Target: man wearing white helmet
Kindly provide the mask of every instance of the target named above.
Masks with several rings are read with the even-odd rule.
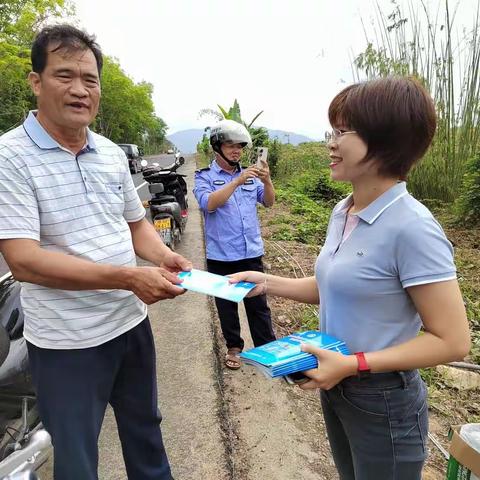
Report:
[[[241,124],[231,120],[222,120],[210,130],[210,141],[215,157],[209,167],[196,171],[194,194],[204,214],[207,264],[208,272],[224,275],[247,270],[263,271],[262,258],[264,251],[256,208],[257,202],[267,207],[272,206],[275,200],[275,193],[267,163],[262,169],[255,166],[242,168],[239,163],[243,149],[247,146],[251,147],[251,138],[247,129]],[[240,334],[240,326],[237,303],[215,298],[218,313],[227,348],[225,363],[227,368],[238,369],[241,365],[238,355],[243,350],[244,342]],[[244,302],[251,334],[255,347],[275,340],[270,313],[265,294],[258,297],[245,298]]]

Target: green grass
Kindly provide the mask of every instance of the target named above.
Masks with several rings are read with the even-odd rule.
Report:
[[[280,214],[275,217],[275,218],[270,219],[265,223],[269,226],[280,225],[284,224],[288,225],[289,224],[293,225],[297,218],[295,215],[291,214]]]
[[[325,238],[325,235],[331,211],[331,208],[323,203],[313,200],[306,195],[295,191],[291,186],[283,189],[277,189],[277,201],[281,202],[289,207],[289,215],[283,216],[286,220],[282,229],[281,217],[277,218],[275,223],[281,227],[276,230],[274,235],[274,239],[293,240],[303,243],[310,244],[322,244]]]
[[[302,330],[318,330],[319,321],[317,313],[311,308],[303,308],[300,313],[300,317],[299,321],[301,325]]]

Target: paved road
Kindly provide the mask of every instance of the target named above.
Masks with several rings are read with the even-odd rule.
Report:
[[[157,349],[157,372],[160,409],[164,418],[162,425],[165,443],[175,478],[181,480],[213,479],[218,480],[230,478],[227,472],[227,457],[218,415],[218,408],[221,403],[218,387],[215,345],[212,340],[213,322],[209,300],[205,295],[188,293],[177,299],[159,302],[148,309]],[[202,222],[198,207],[191,194],[195,165],[193,155],[180,170],[187,175],[190,208],[187,228],[177,251],[194,261],[194,267],[204,269],[204,256]],[[112,411],[108,409],[99,444],[99,479],[104,480],[127,480],[116,426]],[[140,173],[133,176],[141,199],[147,199],[148,191]],[[42,480],[52,480],[52,458],[40,470]],[[156,161],[163,165],[170,163],[169,156],[163,155],[150,161]],[[139,259],[139,265],[146,264]]]

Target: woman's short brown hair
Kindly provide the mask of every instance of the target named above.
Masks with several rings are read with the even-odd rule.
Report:
[[[351,85],[340,92],[331,102],[328,113],[331,125],[335,127],[343,126],[349,130],[355,130],[367,145],[368,150],[364,161],[375,160],[378,164],[380,174],[404,179],[414,163],[425,154],[434,136],[436,125],[436,115],[433,100],[427,91],[417,80],[408,77],[390,76]]]

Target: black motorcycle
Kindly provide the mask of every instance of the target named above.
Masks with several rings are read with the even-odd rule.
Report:
[[[45,462],[51,450],[50,436],[43,427],[38,414],[35,394],[33,388],[29,371],[28,356],[26,342],[23,336],[23,313],[20,303],[20,285],[10,273],[0,278],[0,479],[35,478],[34,474],[26,473],[35,470]]]
[[[166,167],[161,167],[157,164],[147,167],[147,162],[144,163],[143,177],[148,184],[149,191],[152,196],[148,203],[154,227],[166,245],[173,250],[179,243],[186,226],[188,215],[187,185],[185,179],[185,175],[177,173],[177,169],[184,163],[183,157],[176,157],[174,163]]]

